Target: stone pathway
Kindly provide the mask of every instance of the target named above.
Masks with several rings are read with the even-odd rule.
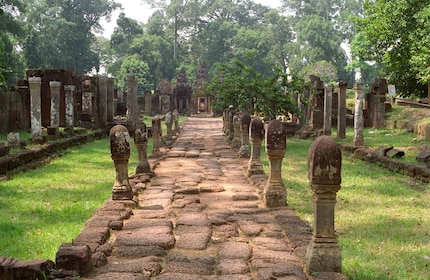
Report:
[[[155,279],[159,280],[198,279],[335,279],[332,274],[329,278],[308,276],[304,270],[306,248],[311,237],[311,232],[308,226],[295,215],[290,207],[267,209],[262,205],[261,193],[266,181],[266,177],[261,175],[250,178],[245,176],[246,160],[238,160],[235,151],[231,150],[222,134],[222,121],[214,118],[188,118],[184,123],[180,134],[171,149],[167,151],[154,169],[156,177],[149,182],[133,179],[132,185],[140,187],[138,198],[138,207],[132,210],[133,214],[129,217],[122,212],[123,226],[118,226],[118,230],[111,230],[110,236],[103,247],[104,253],[108,253],[107,263],[101,262],[93,275],[82,279],[107,280],[119,279],[126,280]]]

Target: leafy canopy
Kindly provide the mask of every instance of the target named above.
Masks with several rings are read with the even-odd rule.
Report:
[[[213,107],[217,110],[223,110],[232,105],[234,109],[252,113],[259,114],[273,118],[281,114],[288,115],[288,113],[299,114],[299,109],[292,99],[292,94],[296,91],[302,90],[295,85],[295,80],[289,81],[287,76],[280,67],[273,70],[272,75],[265,77],[251,66],[244,63],[238,59],[234,59],[230,64],[221,64],[219,68],[219,76],[215,78],[211,82],[207,84],[207,93],[214,97]],[[285,92],[288,88],[288,93]]]

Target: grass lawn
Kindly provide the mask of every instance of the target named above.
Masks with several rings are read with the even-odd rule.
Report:
[[[109,140],[106,138],[88,143],[81,146],[68,149],[64,155],[40,167],[39,169],[13,175],[10,180],[0,182],[0,256],[21,259],[34,259],[47,258],[55,261],[55,255],[60,245],[65,242],[71,242],[82,229],[84,224],[93,214],[111,195],[111,189],[115,179],[115,170],[110,154]],[[134,174],[137,163],[137,152],[132,138],[131,140],[131,156],[129,162],[129,174]],[[148,142],[147,153],[149,157],[152,151],[152,137]],[[30,133],[20,133],[21,139],[29,139]],[[151,126],[151,118],[145,118],[144,122]],[[0,141],[6,141],[6,133],[0,136]],[[166,133],[166,127],[163,121],[162,126],[164,136]],[[179,121],[180,125],[184,121],[185,117],[181,116]]]
[[[337,195],[337,200],[335,216],[335,225],[342,254],[343,272],[351,279],[430,279],[430,210],[429,206],[430,192],[428,185],[414,182],[408,177],[396,174],[372,164],[353,159],[350,154],[343,153],[342,170],[342,181],[341,188]],[[282,172],[285,185],[287,189],[287,201],[302,219],[313,225],[312,193],[307,176],[307,156],[312,140],[287,139],[287,149],[283,163]],[[398,147],[429,143],[415,139],[413,135],[397,131],[379,131],[365,130],[365,144],[376,146],[383,144]],[[348,138],[339,142],[352,143],[352,131],[348,131]],[[263,162],[267,168],[267,159]]]

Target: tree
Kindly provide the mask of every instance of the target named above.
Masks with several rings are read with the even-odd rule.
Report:
[[[99,0],[91,1],[77,0],[73,1],[67,0],[31,0],[29,5],[29,9],[26,15],[26,24],[28,35],[23,45],[25,55],[29,68],[67,68],[75,70],[77,74],[84,74],[94,69],[99,70],[100,59],[97,52],[92,47],[96,40],[94,33],[102,30],[99,22],[102,17],[109,16],[112,11],[120,6],[112,0]]]
[[[332,63],[324,60],[321,60],[316,62],[309,66],[304,67],[301,72],[303,77],[307,78],[311,75],[313,75],[319,77],[322,81],[329,82],[333,82],[338,80],[337,69]]]
[[[364,17],[356,19],[359,31],[363,32],[369,44],[367,49],[362,49],[362,58],[369,58],[385,65],[385,74],[390,83],[396,84],[396,89],[405,96],[424,96],[426,91],[426,83],[429,81],[426,73],[429,63],[429,57],[425,47],[428,42],[428,29],[426,29],[430,0],[392,1],[394,0],[380,1],[372,1],[366,0],[364,3]]]
[[[210,82],[207,86],[207,93],[212,95],[214,99],[213,105],[215,110],[223,110],[231,106],[237,110],[245,111],[249,113],[262,114],[271,118],[281,114],[287,115],[288,113],[297,114],[299,110],[292,100],[290,94],[286,94],[285,89],[290,85],[291,92],[294,91],[292,83],[288,82],[288,77],[282,70],[282,68],[275,68],[271,76],[266,78],[251,66],[243,63],[236,58],[229,64],[222,64],[219,69],[219,75]]]
[[[124,91],[127,91],[127,76],[135,76],[138,82],[138,92],[142,93],[153,88],[149,81],[153,80],[150,75],[148,64],[144,61],[140,59],[138,55],[132,55],[124,58],[123,63],[122,61],[121,68],[117,72],[115,77],[115,81],[118,86],[118,88]]]
[[[24,64],[19,53],[17,51],[15,47],[18,38],[22,38],[24,31],[22,24],[17,17],[24,11],[24,3],[20,0],[4,0],[0,2],[0,87],[4,87],[15,82],[16,74],[19,73],[23,73]]]

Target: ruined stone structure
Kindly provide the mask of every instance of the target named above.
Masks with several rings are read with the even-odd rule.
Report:
[[[263,192],[263,197],[266,208],[286,206],[286,201],[287,193],[282,178],[281,172],[282,162],[286,149],[286,133],[283,124],[278,120],[273,120],[267,125],[266,136],[266,151],[269,161],[270,174]]]
[[[159,84],[157,88],[158,92],[158,108],[156,112],[160,114],[164,114],[171,110],[173,104],[172,103],[173,88],[169,81],[166,79],[162,79]]]
[[[337,122],[337,138],[342,139],[346,138],[346,115],[347,111],[346,106],[346,97],[347,83],[345,82],[339,82],[338,85],[338,96],[337,101],[338,99]]]
[[[308,157],[308,175],[312,189],[314,193],[313,199],[314,205],[314,226],[313,235],[307,251],[307,264],[306,266],[308,273],[317,272],[341,272],[341,256],[340,251],[335,233],[334,220],[334,212],[336,200],[336,192],[340,189],[341,177],[341,152],[340,148],[334,140],[328,136],[321,136],[310,146]]]
[[[192,97],[192,92],[191,88],[188,83],[188,78],[187,76],[184,68],[182,68],[179,73],[176,82],[176,84],[173,90],[173,99],[174,109],[177,109],[180,114],[189,114],[193,113],[192,110],[192,106],[191,101],[192,103],[191,95]]]
[[[193,93],[192,98],[193,109],[193,113],[203,113],[212,114],[211,101],[212,103],[212,97],[207,94],[206,91],[207,84],[210,80],[206,63],[202,63],[196,75],[195,83],[193,89],[192,88]]]
[[[115,182],[112,189],[112,200],[129,200],[133,198],[133,194],[132,189],[129,183],[128,176],[128,163],[130,155],[130,136],[126,127],[121,125],[115,125],[110,131],[109,136],[110,140],[111,156],[115,166],[116,174]]]
[[[376,78],[374,82],[370,87],[370,92],[365,95],[365,106],[363,107],[364,113],[364,127],[372,127],[376,129],[380,129],[384,127],[385,113],[385,107],[387,88],[387,84],[386,79]]]

